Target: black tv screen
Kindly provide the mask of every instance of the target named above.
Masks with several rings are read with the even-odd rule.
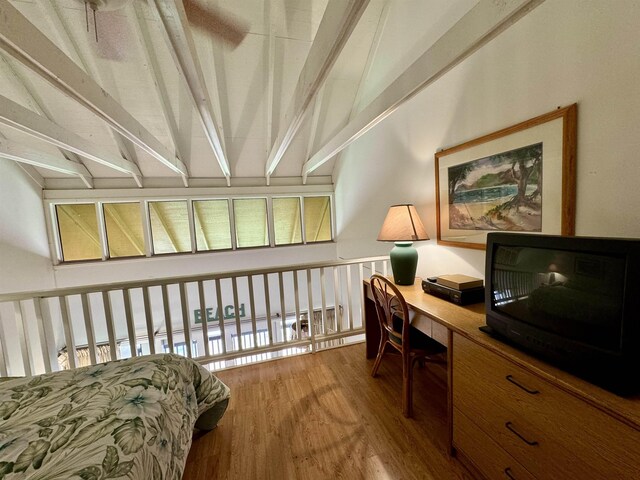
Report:
[[[622,306],[624,288],[625,258],[615,254],[597,254],[528,246],[508,246],[500,245],[495,249],[491,275],[492,308],[518,320],[552,333],[613,352],[619,352],[621,348]]]
[[[640,240],[505,233],[488,233],[485,278],[486,324],[491,334],[609,390],[625,395],[640,392],[640,248]]]

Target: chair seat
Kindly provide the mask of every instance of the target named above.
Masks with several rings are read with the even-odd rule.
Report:
[[[429,355],[433,355],[446,352],[446,347],[436,341],[414,327],[410,327],[409,341],[410,345],[410,352],[415,356],[423,354]]]
[[[410,350],[420,350],[412,353],[413,356],[424,355],[433,355],[445,352],[447,348],[414,327],[410,326],[409,338]],[[394,329],[400,336],[402,329],[402,319],[394,315],[393,321]],[[402,346],[402,339],[390,335],[389,340],[399,346]]]

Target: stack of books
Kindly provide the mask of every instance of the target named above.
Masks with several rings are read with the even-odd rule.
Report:
[[[465,275],[459,274],[452,274],[448,275],[437,276],[437,283],[456,290],[467,290],[484,286],[483,285],[483,280]]]

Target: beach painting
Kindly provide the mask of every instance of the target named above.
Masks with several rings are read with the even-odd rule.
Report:
[[[543,143],[541,142],[448,167],[448,186],[449,228],[460,230],[517,231],[538,232],[542,231],[542,175]]]

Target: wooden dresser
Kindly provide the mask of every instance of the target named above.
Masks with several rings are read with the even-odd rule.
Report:
[[[616,418],[577,396],[461,335],[453,334],[453,387],[452,391],[453,419],[453,446],[489,479],[640,479],[640,430]]]
[[[509,479],[596,480],[640,479],[640,395],[624,398],[613,394],[486,335],[477,328],[485,323],[484,304],[461,307],[423,293],[418,279],[413,286],[399,287],[409,306],[416,314],[412,325],[448,347],[450,444],[455,455],[479,477],[491,480]],[[368,358],[374,358],[379,339],[379,328],[365,280],[365,324]]]

